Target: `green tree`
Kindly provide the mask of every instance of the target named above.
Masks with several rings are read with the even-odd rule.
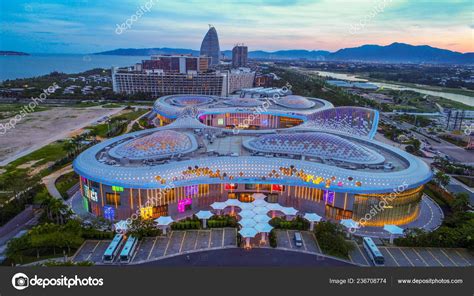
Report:
[[[469,201],[469,195],[466,193],[463,192],[461,193],[456,194],[456,197],[451,204],[451,207],[454,211],[463,212],[468,209]]]
[[[435,174],[434,178],[435,182],[439,185],[443,186],[447,186],[448,185],[450,181],[450,177],[446,174],[440,171],[439,171]]]

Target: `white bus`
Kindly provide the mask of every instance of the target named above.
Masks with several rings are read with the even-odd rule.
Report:
[[[366,252],[373,263],[377,266],[383,266],[384,264],[384,258],[382,254],[377,247],[373,241],[370,237],[363,237],[363,246]]]

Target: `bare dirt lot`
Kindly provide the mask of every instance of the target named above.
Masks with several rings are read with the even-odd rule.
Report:
[[[79,108],[57,107],[49,110],[27,114],[23,119],[16,124],[15,128],[8,130],[5,135],[0,135],[0,166],[3,166],[18,158],[57,140],[68,137],[77,130],[93,123],[105,116],[109,116],[123,109],[119,108],[112,109],[99,107]],[[9,120],[5,119],[0,122],[4,124]]]

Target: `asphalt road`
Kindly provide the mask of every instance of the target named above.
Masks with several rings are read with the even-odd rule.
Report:
[[[228,249],[213,250],[172,257],[142,264],[139,266],[182,266],[203,266],[226,267],[252,266],[257,267],[274,266],[315,267],[319,266],[323,267],[334,266],[354,266],[354,265],[337,260],[319,256],[304,253],[274,249],[260,248],[255,248],[250,250],[246,250],[239,248],[232,248]]]
[[[474,164],[474,151],[470,150],[470,151],[457,146],[441,139],[439,139],[440,143],[434,141],[415,131],[414,134],[419,140],[424,140],[430,144],[432,148],[445,154],[449,156],[459,162],[470,165]],[[409,130],[415,126],[405,122],[401,122],[397,124],[402,128]]]

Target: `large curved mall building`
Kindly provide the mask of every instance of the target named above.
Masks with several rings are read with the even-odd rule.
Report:
[[[402,225],[416,220],[419,214],[423,185],[432,178],[431,170],[424,162],[405,152],[386,144],[374,140],[379,116],[378,111],[357,107],[335,107],[326,100],[284,94],[283,89],[245,89],[237,97],[221,97],[190,95],[175,95],[158,98],[153,107],[153,119],[157,127],[109,139],[86,150],[73,162],[74,169],[79,174],[84,205],[90,213],[113,220],[126,219],[134,213],[151,219],[166,214],[178,219],[189,216],[217,201],[232,199],[251,202],[253,193],[265,193],[267,201],[296,208],[300,213],[315,212],[328,219],[338,220],[344,218],[359,220],[378,208],[378,212],[367,220],[365,226]],[[153,205],[146,202],[151,199],[156,199]]]

